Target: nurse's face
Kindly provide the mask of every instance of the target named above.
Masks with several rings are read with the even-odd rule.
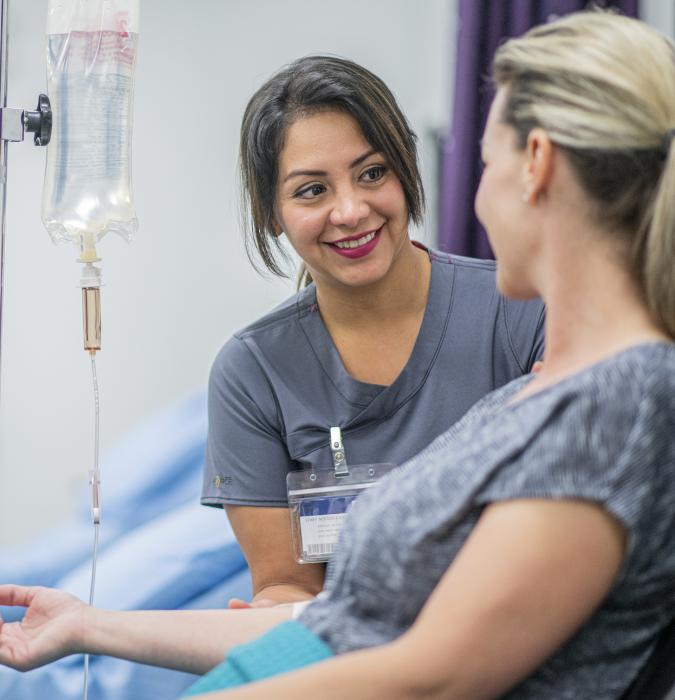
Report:
[[[317,284],[354,287],[376,283],[385,277],[408,242],[408,212],[402,185],[382,154],[375,151],[365,139],[357,123],[351,116],[339,111],[326,111],[298,119],[288,127],[280,156],[276,213],[278,224],[299,256],[303,259]]]
[[[501,120],[506,95],[505,88],[500,88],[492,104],[481,143],[482,158],[484,165],[482,176],[475,200],[475,209],[477,216],[486,229],[497,261],[497,285],[501,292],[512,298],[527,299],[538,294],[531,283],[532,259],[538,237],[532,214],[533,208],[523,197],[527,192],[527,155],[525,150],[518,148],[516,131]]]

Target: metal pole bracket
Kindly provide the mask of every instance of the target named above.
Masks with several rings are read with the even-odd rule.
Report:
[[[34,145],[39,146],[45,146],[50,142],[52,126],[52,113],[49,98],[44,94],[40,94],[36,111],[31,111],[8,107],[0,108],[0,140],[15,142],[23,141],[26,131],[34,133]]]

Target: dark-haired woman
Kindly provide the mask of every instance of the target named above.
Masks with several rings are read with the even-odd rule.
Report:
[[[302,601],[322,590],[324,565],[294,562],[285,478],[290,470],[332,467],[329,428],[339,427],[348,463],[401,463],[419,452],[486,393],[526,373],[542,353],[543,307],[540,301],[507,301],[496,291],[494,263],[452,256],[432,250],[410,240],[409,223],[421,223],[424,201],[414,135],[389,89],[368,70],[347,60],[319,56],[300,59],[271,78],[250,100],[242,122],[240,152],[243,184],[250,214],[250,240],[268,269],[280,275],[279,238],[283,234],[303,263],[304,288],[268,315],[236,334],[222,349],[211,371],[209,399],[209,432],[202,503],[225,508],[251,568],[256,604]]]

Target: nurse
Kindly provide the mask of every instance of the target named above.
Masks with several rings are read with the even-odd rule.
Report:
[[[332,467],[329,430],[339,427],[348,464],[405,462],[443,432],[482,396],[529,371],[542,354],[544,309],[541,301],[508,301],[495,290],[495,263],[445,254],[411,240],[409,227],[422,222],[424,195],[417,161],[416,138],[388,87],[368,70],[348,60],[316,55],[300,59],[272,77],[252,97],[243,116],[240,146],[242,183],[249,216],[249,243],[271,273],[282,274],[280,237],[284,235],[301,260],[301,290],[269,314],[232,336],[217,356],[209,379],[209,427],[202,504],[224,508],[249,563],[253,579],[254,605],[301,601],[319,593],[324,583],[324,564],[297,564],[293,556],[286,479],[291,470]]]

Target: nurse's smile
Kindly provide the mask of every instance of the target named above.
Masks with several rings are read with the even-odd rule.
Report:
[[[369,254],[378,244],[382,226],[376,230],[367,232],[359,233],[345,237],[337,241],[330,242],[329,244],[335,252],[344,257],[351,258],[360,258]]]

